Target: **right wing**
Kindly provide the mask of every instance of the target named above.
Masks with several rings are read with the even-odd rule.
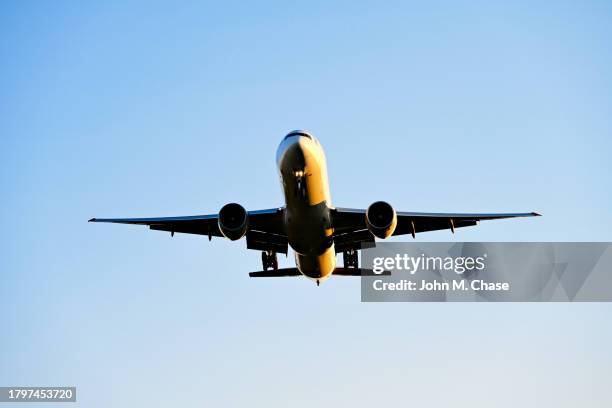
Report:
[[[155,230],[167,231],[173,233],[184,233],[204,235],[219,237],[222,236],[218,226],[218,214],[210,214],[208,215],[184,216],[172,217],[136,218],[93,218],[88,221],[91,222],[114,223],[124,224],[141,225],[149,226],[150,229]]]

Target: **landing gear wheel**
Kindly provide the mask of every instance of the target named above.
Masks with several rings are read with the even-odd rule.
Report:
[[[262,252],[262,266],[264,271],[266,271],[270,269],[274,270],[278,270],[278,265],[277,256],[276,252],[272,251],[267,251],[269,252]]]
[[[344,267],[347,268],[358,268],[358,251],[354,249],[349,249],[343,252],[343,257]]]

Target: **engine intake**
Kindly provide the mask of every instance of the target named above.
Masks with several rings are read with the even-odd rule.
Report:
[[[369,206],[366,212],[366,224],[369,231],[377,238],[385,239],[393,234],[397,225],[397,216],[395,211],[391,205],[383,201],[378,201]]]
[[[248,227],[248,213],[242,206],[236,203],[229,203],[222,207],[219,212],[218,225],[221,232],[225,237],[231,240],[237,240],[241,238],[246,234]]]

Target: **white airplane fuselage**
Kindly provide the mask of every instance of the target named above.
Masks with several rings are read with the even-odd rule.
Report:
[[[302,131],[293,131],[287,135],[278,148],[276,158],[286,205],[285,212],[285,225],[289,244],[295,252],[296,265],[302,274],[314,280],[322,281],[332,274],[336,266],[336,258],[332,235],[333,235],[330,212],[331,203],[325,155],[320,143],[309,133]]]

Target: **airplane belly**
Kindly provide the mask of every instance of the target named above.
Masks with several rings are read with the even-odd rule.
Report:
[[[301,255],[296,253],[296,264],[301,273],[312,279],[323,280],[331,276],[336,266],[336,259],[335,250],[332,244],[332,246],[326,250],[323,254],[316,256],[309,256]]]
[[[329,210],[325,202],[313,206],[287,207],[285,217],[287,235],[289,244],[294,251],[302,255],[307,255],[314,256],[323,254],[333,243],[332,231],[330,225],[330,215]]]

